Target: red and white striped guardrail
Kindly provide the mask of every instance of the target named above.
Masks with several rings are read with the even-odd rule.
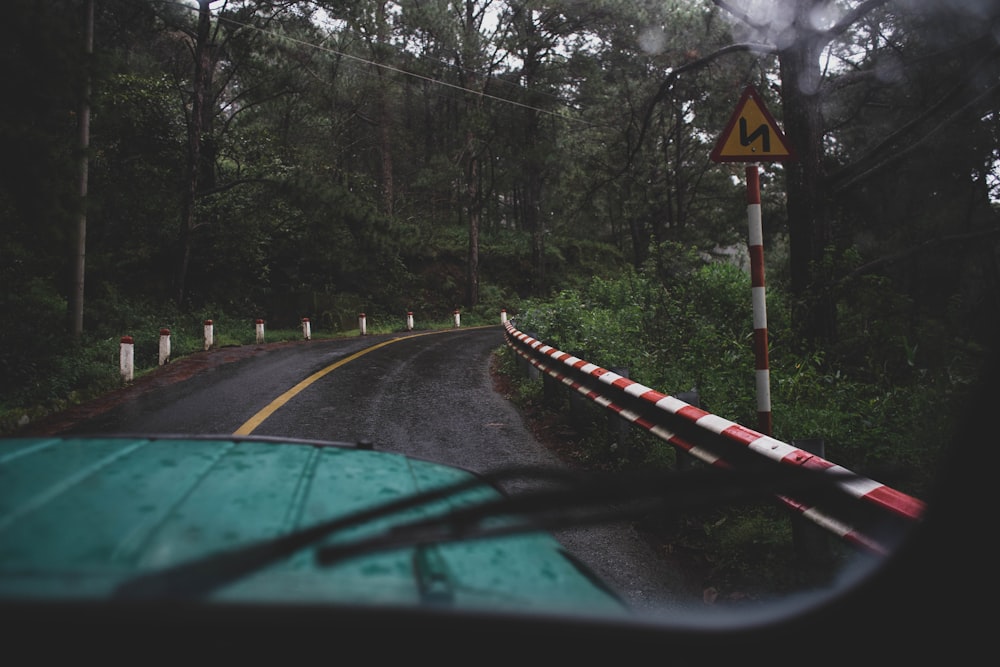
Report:
[[[831,473],[841,491],[875,510],[881,515],[909,523],[920,521],[926,505],[920,500],[873,480],[868,479],[813,454],[720,417],[545,344],[516,329],[513,322],[507,321],[504,326],[508,346],[538,369],[565,385],[699,460],[714,466],[737,468],[713,443],[729,443],[734,453],[749,453],[787,465]],[[883,539],[854,524],[853,519],[846,519],[824,509],[780,494],[779,499],[790,508],[845,541],[877,554],[885,554],[890,551]],[[678,435],[679,430],[684,430],[684,438]]]

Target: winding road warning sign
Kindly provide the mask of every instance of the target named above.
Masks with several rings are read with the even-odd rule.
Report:
[[[789,161],[795,159],[794,153],[774,119],[768,111],[753,86],[748,86],[744,91],[730,120],[711,154],[711,159],[716,162],[740,162]]]

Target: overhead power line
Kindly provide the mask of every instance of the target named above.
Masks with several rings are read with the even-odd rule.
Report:
[[[388,64],[378,62],[323,45],[314,44],[305,40],[285,35],[278,34],[271,30],[215,14],[216,20],[244,28],[254,30],[271,38],[292,43],[303,47],[320,51],[392,72],[400,75],[417,79],[436,85],[457,90],[463,93],[480,96],[480,97],[534,111],[562,119],[592,125],[588,121],[563,114],[557,111],[553,111],[473,89],[410,71]],[[197,8],[187,4],[181,3],[184,7],[197,12]],[[167,0],[172,4],[178,3]],[[566,101],[560,100],[565,105]]]

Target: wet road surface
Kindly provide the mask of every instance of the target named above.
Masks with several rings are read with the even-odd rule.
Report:
[[[251,346],[199,353],[174,361],[119,391],[31,427],[34,433],[231,434],[241,430],[243,434],[351,442],[371,441],[378,450],[398,452],[483,473],[512,465],[571,466],[534,438],[516,407],[494,390],[489,370],[491,355],[505,345],[500,326]],[[654,552],[629,524],[572,529],[555,533],[558,539],[637,610],[675,612],[693,601],[677,568]]]

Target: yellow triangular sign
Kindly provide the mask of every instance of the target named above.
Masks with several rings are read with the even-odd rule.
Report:
[[[774,119],[767,110],[753,86],[748,86],[743,93],[734,113],[711,154],[711,159],[716,162],[736,162],[787,161],[795,159],[794,153]]]

